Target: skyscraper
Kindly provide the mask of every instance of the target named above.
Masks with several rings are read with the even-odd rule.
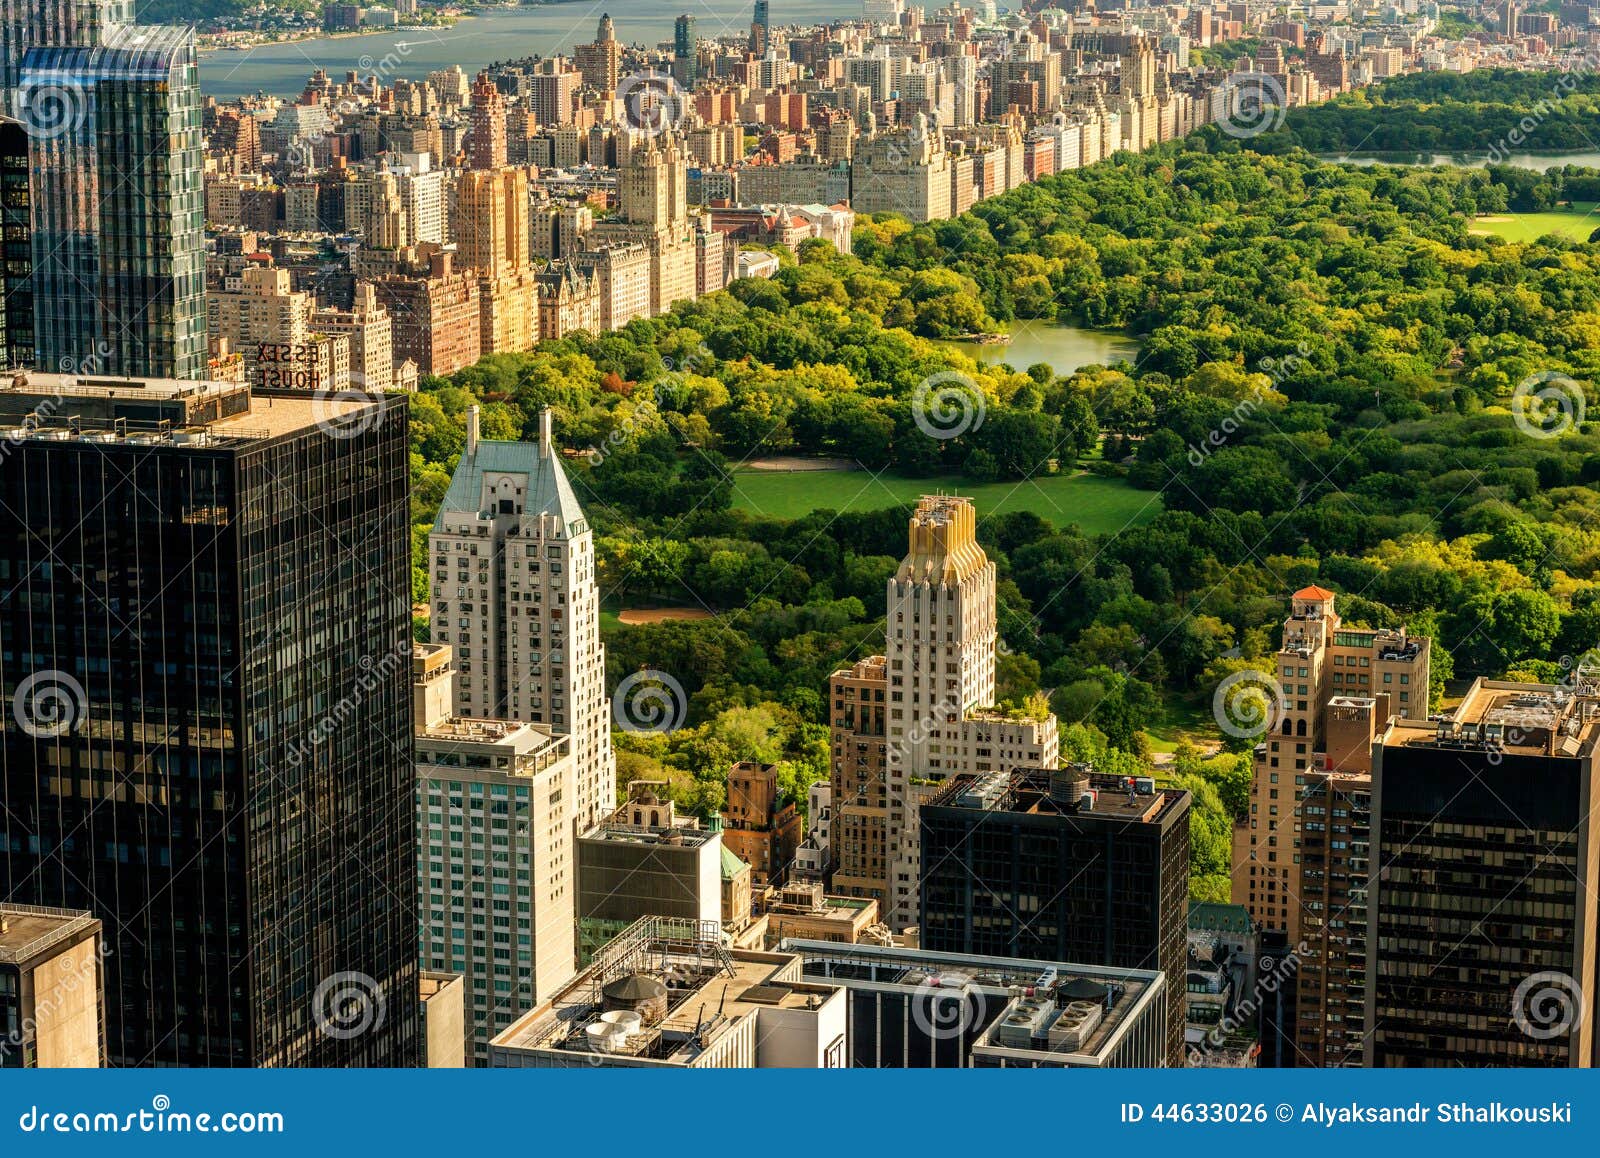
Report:
[[[603,14],[598,27],[596,40],[589,44],[576,46],[574,50],[574,63],[581,75],[584,84],[608,92],[615,92],[620,81],[621,45],[616,39],[614,26],[609,14]]]
[[[3,80],[3,89],[0,93],[0,110],[11,116],[21,116],[22,110],[17,101],[23,59],[28,49],[35,47],[97,46],[115,26],[134,23],[133,0],[0,0],[0,76]]]
[[[0,569],[13,589],[0,606],[0,689],[6,705],[0,760],[0,898],[90,912],[104,924],[108,1058],[112,1065],[301,1066],[413,1066],[417,1055],[417,924],[407,668],[410,652],[408,460],[405,399],[325,399],[303,391],[254,396],[243,386],[147,379],[94,387],[74,375],[32,373],[0,394],[0,423],[36,416],[0,464]],[[42,405],[52,398],[70,399],[70,416]]]
[[[674,55],[676,79],[686,88],[693,89],[698,79],[698,45],[696,33],[696,20],[692,15],[684,14],[677,17],[674,26]]]
[[[1096,775],[1085,765],[1050,770],[1022,769],[953,777],[920,809],[923,864],[920,945],[926,951],[1016,958],[1073,961],[1104,966],[1161,970],[1174,994],[1186,983],[1190,797],[1187,791]],[[1184,1065],[1184,1004],[1169,1002],[1163,1049],[1168,1066]]]
[[[920,868],[919,804],[949,777],[963,773],[982,774],[1022,767],[1054,769],[1059,761],[1058,726],[1052,713],[995,710],[995,569],[976,540],[976,515],[970,499],[934,494],[921,498],[910,520],[910,550],[887,586],[886,656],[869,657],[830,676],[833,807],[832,850],[838,869],[834,885],[841,894],[878,898],[887,924],[902,929],[918,920]]]
[[[423,967],[465,976],[466,1055],[481,1065],[490,1040],[528,1009],[548,1000],[574,974],[577,957],[573,890],[577,867],[567,788],[572,778],[569,740],[540,725],[462,718],[454,714],[452,648],[432,643],[412,649],[420,908]]]
[[[471,89],[470,126],[467,143],[469,168],[477,170],[489,170],[503,167],[507,162],[507,115],[505,98],[486,73],[480,73]]]
[[[33,47],[23,59],[19,103],[31,135],[33,250],[37,363],[53,368],[85,368],[118,375],[194,379],[204,376],[207,354],[204,254],[201,114],[193,28],[115,26],[93,47]]]
[[[23,125],[15,120],[0,117],[0,303],[0,370],[34,365],[32,269],[28,136]]]
[[[610,706],[605,694],[605,650],[599,636],[599,603],[592,532],[554,448],[551,410],[541,412],[538,443],[481,440],[476,407],[469,409],[467,443],[430,535],[431,638],[454,647],[457,660],[455,711],[461,717],[506,719],[548,725],[554,732],[571,736],[573,764],[569,815],[580,833],[597,823],[612,811],[615,760],[611,745]]]
[[[749,47],[752,54],[758,57],[765,56],[770,46],[770,17],[768,0],[755,0]]]
[[[1297,1015],[1290,1029],[1298,1063],[1313,1066],[1359,1065],[1366,1032],[1363,1011],[1368,962],[1366,903],[1373,744],[1392,717],[1425,720],[1429,704],[1431,641],[1400,630],[1348,628],[1337,613],[1335,593],[1312,585],[1294,593],[1274,669],[1277,683],[1268,717],[1269,729],[1253,752],[1249,812],[1233,826],[1232,896],[1264,930],[1282,934],[1296,957]]]
[[[1373,865],[1367,941],[1371,954],[1365,1063],[1372,1067],[1591,1066],[1595,1051],[1596,907],[1600,878],[1594,817],[1600,786],[1596,749],[1600,688],[1582,671],[1565,686],[1477,680],[1449,717],[1435,721],[1395,719],[1376,748],[1371,835]]]

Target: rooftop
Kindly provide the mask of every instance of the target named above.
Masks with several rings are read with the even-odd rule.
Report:
[[[534,1008],[495,1038],[492,1046],[501,1050],[555,1052],[603,1064],[606,1055],[619,1055],[665,1065],[689,1065],[741,1022],[765,1009],[817,1009],[838,987],[800,980],[797,959],[791,954],[724,949],[718,923],[644,917],[606,945],[577,977],[546,1002]],[[642,1021],[620,1041],[609,1037],[603,1014],[637,1010]]]
[[[11,904],[0,904],[0,924],[5,927],[0,933],[0,964],[23,965],[60,946],[82,932],[99,926],[99,920],[86,911]]]
[[[1570,684],[1544,684],[1477,679],[1450,716],[1438,717],[1425,722],[1397,719],[1382,740],[1387,747],[1416,746],[1502,751],[1522,754],[1576,757],[1592,750],[1596,736],[1596,721],[1600,716],[1600,689],[1592,678],[1581,671]]]
[[[615,819],[602,821],[579,836],[580,840],[653,846],[699,848],[715,838],[720,840],[720,832],[692,825],[677,825],[670,827],[652,827],[631,825]]]
[[[806,977],[840,983],[849,988],[931,991],[947,988],[969,994],[972,1005],[991,1008],[998,1002],[1005,1008],[974,1041],[973,1051],[1003,1057],[1046,1049],[1082,1058],[1089,1065],[1108,1053],[1166,985],[1162,972],[948,953],[866,944],[847,945],[788,937],[781,943],[778,951],[800,955]]]
[[[469,515],[479,520],[492,520],[499,512],[487,508],[486,477],[490,475],[525,475],[515,502],[521,513],[510,518],[535,518],[541,515],[557,516],[568,528],[585,518],[559,458],[548,442],[519,442],[480,440],[476,436],[476,416],[471,416],[467,450],[462,454],[435,521],[435,531],[447,530],[447,515]],[[546,431],[549,420],[547,414],[541,420]]]
[[[7,440],[87,441],[103,444],[204,446],[275,437],[330,424],[358,422],[363,410],[382,405],[382,399],[351,392],[252,390],[247,386],[231,383],[23,371],[0,383],[0,436]]]
[[[941,807],[1047,816],[1089,817],[1140,823],[1156,822],[1187,794],[1181,790],[1157,788],[1153,777],[1126,778],[1096,774],[1089,765],[1076,764],[1057,769],[1020,768],[1013,771],[953,775],[922,807]]]

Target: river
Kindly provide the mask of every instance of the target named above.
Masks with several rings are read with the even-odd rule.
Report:
[[[1016,323],[1011,330],[1013,340],[1008,344],[989,345],[957,341],[942,341],[940,345],[960,350],[984,364],[1004,362],[1021,371],[1036,363],[1047,363],[1058,374],[1069,374],[1088,364],[1109,365],[1117,361],[1136,362],[1140,346],[1132,339],[1117,333],[1035,321]]]
[[[748,32],[754,0],[579,0],[574,2],[489,11],[463,20],[451,28],[403,28],[352,36],[325,37],[240,50],[205,52],[199,60],[201,92],[224,100],[261,91],[280,96],[297,96],[312,72],[320,67],[336,78],[348,71],[380,72],[387,83],[398,77],[420,80],[430,72],[458,64],[470,74],[492,63],[534,55],[570,54],[575,45],[593,41],[601,14],[610,10],[620,42],[652,46],[672,40],[676,16],[687,11],[697,19],[696,34],[703,39]],[[821,23],[861,15],[860,0],[772,0],[772,25]]]

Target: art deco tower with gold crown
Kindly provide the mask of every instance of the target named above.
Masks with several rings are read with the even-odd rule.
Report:
[[[879,897],[888,922],[898,929],[917,922],[920,868],[917,803],[938,783],[954,773],[1007,770],[1020,765],[1055,767],[1059,757],[1055,718],[1029,719],[994,710],[996,657],[996,570],[976,540],[976,514],[969,499],[939,495],[922,497],[910,520],[908,553],[887,586],[886,653],[881,670],[885,685],[882,852],[876,857],[885,869],[882,887],[864,890]]]

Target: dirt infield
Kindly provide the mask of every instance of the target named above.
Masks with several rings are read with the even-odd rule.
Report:
[[[671,621],[698,621],[712,618],[711,613],[703,608],[660,608],[656,609],[634,609],[622,611],[618,615],[619,622],[625,625],[640,625]]]
[[[773,456],[760,459],[755,459],[745,463],[742,468],[755,471],[792,472],[854,470],[860,469],[857,463],[850,459],[789,456]]]

